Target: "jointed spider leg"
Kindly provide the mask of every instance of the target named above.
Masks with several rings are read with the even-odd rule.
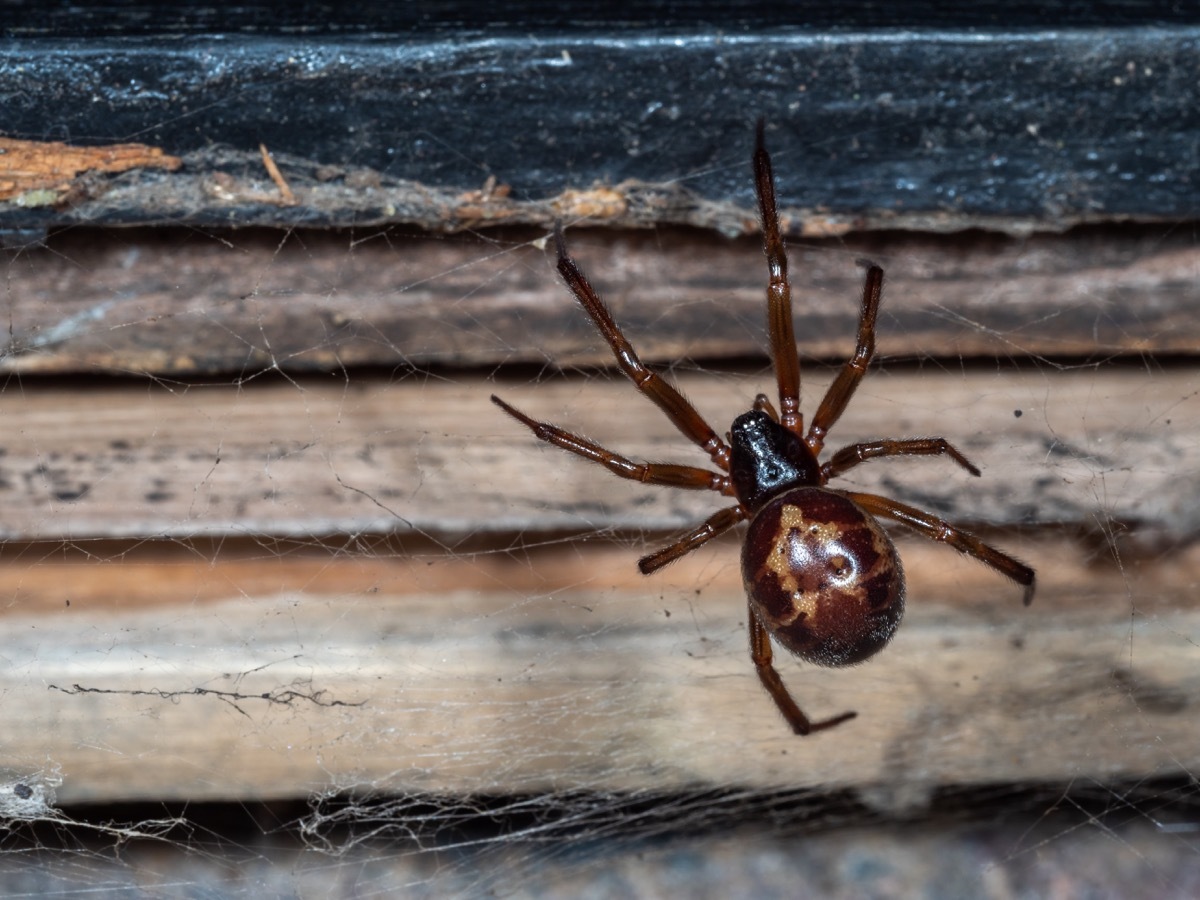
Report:
[[[889,498],[869,494],[838,491],[874,516],[887,518],[900,522],[930,539],[944,543],[965,554],[975,558],[1017,583],[1025,587],[1023,602],[1027,607],[1032,602],[1035,586],[1035,575],[1034,570],[1010,556],[988,545],[972,534],[958,529],[933,515]]]
[[[636,463],[586,439],[550,424],[537,421],[516,409],[493,394],[490,399],[514,418],[526,425],[538,438],[601,465],[620,477],[649,484],[688,489],[705,489],[731,495],[733,490],[728,476],[701,468],[683,465],[652,463]]]
[[[873,264],[868,268],[864,285],[855,353],[844,365],[834,382],[827,391],[813,416],[810,428],[805,440],[814,455],[819,455],[828,432],[841,416],[865,374],[875,352],[875,323],[881,296],[883,272],[879,266]]]
[[[826,482],[841,475],[846,471],[867,460],[891,456],[946,455],[973,475],[980,476],[981,472],[959,451],[943,438],[905,439],[885,439],[855,444],[839,449],[821,469],[822,479]]]
[[[778,423],[803,438],[803,420],[800,410],[800,375],[787,270],[787,258],[780,231],[771,161],[765,146],[764,121],[759,119],[757,126],[753,166],[763,234],[764,251],[768,265],[769,280],[767,289],[769,342],[778,388],[780,406]]]
[[[612,317],[610,312],[567,251],[561,228],[556,225],[555,236],[558,258],[558,271],[610,347],[620,368],[636,387],[661,409],[681,432],[705,451],[721,469],[728,471],[730,449],[693,406],[672,386],[644,365]]]
[[[747,517],[746,511],[740,505],[719,510],[698,527],[672,544],[640,559],[637,566],[643,575],[648,575],[689,553],[733,527]]]
[[[780,712],[796,734],[802,736],[830,728],[857,716],[856,712],[851,711],[819,722],[811,722],[799,708],[773,666],[773,656],[768,632],[751,604],[748,609],[750,652],[761,683],[773,700]]]

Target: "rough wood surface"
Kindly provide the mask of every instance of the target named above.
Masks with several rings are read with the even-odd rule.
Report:
[[[211,375],[255,376],[265,371],[343,371],[349,367],[488,366],[525,362],[552,367],[612,361],[558,278],[542,233],[492,233],[486,242],[473,237],[431,239],[373,229],[333,234],[313,232],[71,231],[54,237],[47,248],[14,250],[5,272],[3,300],[9,331],[0,371],[27,373],[103,372],[191,377]],[[851,352],[862,276],[855,260],[867,256],[883,265],[888,273],[879,336],[881,354],[894,357],[1107,358],[1113,355],[1190,352],[1200,345],[1200,318],[1196,314],[1200,251],[1189,229],[1127,228],[1087,230],[1020,240],[980,234],[951,238],[890,234],[791,244],[790,250],[797,333],[804,356],[833,359]],[[758,241],[668,230],[635,234],[571,230],[570,247],[647,361],[762,357],[765,352],[765,264]]]
[[[598,378],[517,382],[357,379],[192,387],[11,385],[0,397],[3,442],[0,579],[6,662],[0,682],[9,721],[0,749],[11,782],[57,792],[58,801],[287,797],[328,789],[486,793],[580,789],[641,791],[739,785],[760,789],[848,786],[891,810],[920,805],[939,785],[1007,781],[1133,778],[1197,766],[1191,698],[1200,687],[1193,594],[1200,567],[1194,542],[1200,424],[1193,367],[1167,371],[1115,366],[1022,373],[889,370],[873,373],[834,436],[842,440],[886,434],[944,433],[985,470],[976,480],[940,459],[870,463],[859,482],[966,521],[989,523],[986,538],[1035,565],[1041,578],[1035,605],[1024,609],[1012,584],[942,547],[900,536],[910,589],[909,615],[893,645],[867,664],[844,672],[803,667],[780,653],[783,676],[815,716],[856,708],[860,719],[814,740],[791,737],[757,684],[748,657],[735,536],[646,579],[633,566],[642,547],[697,521],[720,500],[626,484],[535,440],[486,401],[490,391],[641,457],[697,456],[626,383]],[[726,421],[767,379],[681,372],[681,383],[699,406]],[[830,374],[811,372],[808,406]]]
[[[164,154],[161,149],[140,144],[120,144],[95,147],[77,147],[58,142],[29,141],[0,138],[0,201],[24,205],[35,203],[49,205],[64,202],[70,195],[80,193],[88,176],[97,173],[118,173],[141,168],[176,170],[182,165],[181,159]]]
[[[138,139],[185,159],[184,171],[165,179],[122,178],[73,205],[0,206],[0,230],[34,230],[71,224],[308,225],[331,227],[403,221],[441,232],[488,220],[539,225],[582,211],[623,227],[670,223],[737,233],[754,217],[747,167],[754,119],[767,116],[784,207],[809,227],[833,234],[863,227],[953,231],[976,227],[1020,233],[1100,222],[1181,220],[1195,215],[1198,41],[1195,11],[1186,5],[1109,2],[1093,13],[1073,4],[946,6],[934,4],[819,6],[813,9],[757,4],[713,11],[701,3],[650,3],[634,9],[548,10],[544,4],[442,9],[441,3],[363,16],[299,5],[292,14],[232,7],[184,21],[170,11],[89,16],[72,6],[57,24],[42,6],[17,1],[0,9],[0,25],[11,38],[0,74],[11,86],[3,125],[11,138],[82,137],[101,144]],[[280,204],[257,150],[265,142],[296,194],[296,205]],[[509,197],[484,189],[489,181],[512,188]]]
[[[474,793],[585,790],[667,791],[738,785],[756,789],[857,787],[876,804],[918,807],[936,787],[974,783],[1125,779],[1197,766],[1192,698],[1200,688],[1195,641],[1200,622],[1186,601],[1186,586],[1200,576],[1195,549],[1145,566],[1096,558],[1068,541],[1013,541],[1005,541],[1042,571],[1042,587],[1033,607],[1022,608],[1017,591],[981,568],[945,559],[947,551],[907,539],[900,543],[910,575],[910,612],[893,645],[862,667],[836,671],[802,667],[781,653],[780,670],[807,708],[818,716],[856,708],[860,718],[816,739],[792,737],[759,687],[746,652],[744,599],[737,579],[736,542],[724,542],[652,581],[633,574],[633,549],[558,543],[532,552],[374,556],[299,554],[281,557],[231,550],[204,562],[185,546],[158,555],[63,560],[28,552],[2,568],[7,665],[0,681],[10,722],[0,743],[6,766],[32,784],[58,784],[59,802],[129,799],[247,799],[296,796],[337,787],[386,792]],[[43,586],[48,603],[25,602],[23,590]]]
[[[728,501],[707,492],[672,491],[623,481],[539,441],[489,402],[492,391],[533,415],[578,431],[630,457],[704,465],[707,460],[623,379],[578,378],[544,381],[326,379],[198,386],[99,386],[85,390],[16,384],[0,395],[0,417],[7,429],[0,466],[0,534],[9,540],[78,541],[94,539],[258,535],[301,538],[370,533],[467,537],[529,531],[666,530],[688,528]],[[1117,367],[1024,372],[873,371],[830,438],[830,447],[882,437],[945,436],[982,468],[977,480],[943,459],[882,460],[865,464],[847,476],[847,487],[891,494],[951,518],[1007,526],[1048,525],[1095,528],[1097,520],[1150,527],[1183,539],[1195,533],[1200,423],[1195,413],[1196,373],[1190,368],[1168,371]],[[772,382],[765,370],[755,376],[676,373],[685,393],[720,431]],[[827,368],[807,379],[806,408],[810,410],[831,377]]]

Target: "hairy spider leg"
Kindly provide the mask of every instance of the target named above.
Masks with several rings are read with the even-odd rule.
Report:
[[[689,553],[728,530],[748,517],[746,510],[740,504],[720,510],[691,532],[685,535],[674,543],[640,559],[638,563],[639,571],[644,575],[648,575]]]
[[[938,517],[892,499],[871,494],[838,491],[874,516],[888,518],[901,523],[930,539],[947,544],[957,550],[980,561],[1025,588],[1023,603],[1027,606],[1031,604],[1035,589],[1035,574],[1033,569],[1010,556],[988,545],[974,535],[956,528]]]
[[[537,421],[513,407],[493,394],[490,399],[511,416],[527,426],[536,437],[591,461],[600,464],[619,477],[644,483],[686,489],[712,490],[732,496],[733,492],[729,477],[706,469],[684,465],[653,463],[636,463],[593,442],[548,423]]]
[[[760,118],[757,124],[753,167],[763,235],[764,254],[767,260],[769,277],[767,291],[769,345],[776,377],[780,405],[778,418],[779,424],[803,438],[803,417],[800,411],[800,374],[792,311],[790,286],[787,273],[787,258],[780,232],[771,159],[765,147],[765,122]]]
[[[814,456],[819,456],[828,432],[841,416],[863,378],[875,353],[875,328],[883,281],[883,270],[877,265],[869,264],[865,279],[856,342],[855,352],[844,364],[836,379],[826,392],[813,417],[805,441]]]
[[[883,439],[849,445],[838,450],[822,468],[822,481],[826,482],[841,475],[846,471],[861,463],[872,459],[894,456],[946,455],[971,474],[978,477],[982,472],[943,437],[910,439]]]
[[[619,477],[644,483],[686,489],[708,489],[732,496],[734,492],[728,475],[686,465],[650,463],[636,463],[584,438],[547,423],[536,421],[493,394],[490,399],[511,416],[526,426],[538,438],[601,465]],[[640,559],[638,565],[642,574],[649,574],[698,548],[745,519],[748,515],[741,504],[719,510],[701,525],[672,544]]]
[[[814,723],[802,712],[773,666],[773,653],[768,632],[751,603],[748,608],[750,653],[760,681],[795,734],[802,736],[830,728],[857,716],[856,712],[851,711]]]
[[[665,413],[677,429],[707,453],[716,465],[727,472],[729,465],[730,449],[700,414],[680,392],[644,365],[612,317],[607,307],[599,297],[575,262],[568,254],[560,225],[556,225],[555,238],[558,256],[557,268],[562,278],[589,316],[610,347],[620,368],[636,387]]]

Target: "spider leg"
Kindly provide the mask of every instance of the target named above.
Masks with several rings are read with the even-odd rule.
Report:
[[[687,554],[728,530],[748,516],[745,509],[740,505],[720,510],[695,529],[672,544],[640,559],[638,563],[639,569],[643,575],[648,575]]]
[[[800,375],[787,270],[787,258],[780,232],[772,167],[770,157],[765,147],[765,121],[760,118],[757,125],[753,166],[763,234],[764,251],[768,265],[769,280],[767,290],[769,344],[777,381],[780,406],[779,423],[799,436],[803,434],[803,418],[800,412]]]
[[[560,227],[556,225],[555,236],[558,258],[557,268],[561,276],[611,348],[619,366],[636,388],[658,406],[684,435],[704,450],[721,469],[728,471],[730,449],[686,398],[675,388],[645,366],[614,320],[607,307],[599,297],[573,259],[568,255],[564,238]]]
[[[1035,571],[1028,566],[986,544],[974,535],[958,529],[935,516],[889,498],[869,494],[839,491],[872,515],[894,520],[907,526],[930,539],[948,544],[958,551],[977,559],[1025,588],[1023,602],[1027,607],[1032,602],[1035,586]]]
[[[761,683],[773,700],[780,712],[796,734],[802,736],[833,727],[857,716],[856,712],[850,711],[822,721],[812,722],[799,708],[773,665],[773,655],[768,632],[751,604],[748,609],[750,652]]]
[[[536,437],[591,461],[602,465],[616,476],[649,484],[688,489],[705,489],[733,495],[729,476],[693,466],[652,463],[636,463],[584,438],[547,423],[537,421],[516,409],[493,394],[490,399],[510,415],[528,427]]]
[[[814,455],[818,455],[823,447],[826,434],[839,419],[864,376],[875,352],[875,323],[881,295],[883,271],[879,266],[871,264],[868,269],[864,285],[855,353],[843,366],[836,379],[827,391],[814,415],[805,441]]]
[[[942,437],[899,440],[886,439],[850,445],[838,450],[821,469],[823,483],[838,476],[853,467],[868,460],[887,456],[948,455],[955,462],[973,475],[980,476],[981,472],[959,451]]]

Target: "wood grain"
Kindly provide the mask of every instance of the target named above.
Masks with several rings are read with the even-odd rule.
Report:
[[[892,646],[860,668],[833,671],[802,666],[781,654],[781,673],[814,716],[856,708],[860,718],[815,740],[792,737],[757,684],[748,657],[735,534],[646,579],[633,566],[642,548],[700,520],[720,499],[629,485],[536,441],[486,400],[490,391],[639,457],[700,459],[625,382],[597,377],[537,380],[312,379],[215,386],[11,384],[0,396],[3,422],[0,584],[6,637],[0,685],[11,727],[0,741],[7,777],[56,790],[58,801],[287,798],[330,789],[449,793],[668,790],[740,785],[756,790],[851,786],[876,805],[899,809],[921,804],[939,786],[1009,781],[1135,778],[1197,766],[1191,698],[1200,687],[1193,591],[1200,574],[1194,507],[1200,427],[1195,370],[1119,366],[1013,372],[885,367],[865,383],[834,437],[945,433],[985,471],[975,480],[943,460],[877,461],[854,481],[984,527],[983,535],[1039,570],[1039,594],[1028,609],[1011,583],[939,546],[898,534],[909,583],[909,614]],[[677,372],[684,390],[705,412],[743,409],[764,375]],[[807,408],[832,373],[809,368]]]
[[[738,785],[761,790],[844,786],[911,804],[940,786],[1003,781],[1130,778],[1197,764],[1191,701],[1200,677],[1194,639],[1200,618],[1158,594],[1164,584],[1183,586],[1200,576],[1195,550],[1143,567],[1099,562],[1067,541],[1008,542],[1044,574],[1036,604],[1025,610],[1012,586],[918,541],[900,542],[910,576],[910,613],[893,644],[865,666],[823,671],[780,657],[784,677],[815,716],[858,709],[859,719],[816,739],[792,737],[757,684],[746,652],[745,615],[733,542],[724,542],[654,579],[634,579],[631,550],[561,543],[534,553],[271,559],[268,579],[249,555],[201,564],[182,546],[154,561],[159,577],[144,586],[147,560],[117,558],[80,564],[25,559],[28,575],[55,576],[58,607],[10,604],[5,614],[7,666],[1,678],[9,721],[0,752],[24,776],[51,768],[61,773],[60,802],[129,799],[243,799],[294,796],[333,787],[403,793],[540,792],[565,788],[638,791]],[[96,574],[127,588],[90,597]],[[26,580],[7,566],[5,596]]]
[[[118,537],[148,540],[222,536],[312,537],[365,534],[433,535],[448,539],[529,531],[667,531],[691,526],[724,503],[709,493],[656,490],[619,480],[541,443],[487,401],[493,391],[530,413],[599,440],[631,457],[705,464],[705,458],[623,380],[576,378],[539,381],[335,379],[236,385],[100,386],[84,391],[30,385],[0,393],[0,419],[8,426],[0,460],[0,535],[15,541],[78,541]],[[984,470],[975,480],[943,459],[895,460],[868,463],[845,478],[847,487],[888,493],[954,519],[1004,526],[1050,525],[1095,528],[1098,522],[1147,527],[1182,538],[1195,533],[1200,421],[1192,410],[1198,385],[1192,368],[1161,372],[1125,367],[1020,373],[889,370],[871,374],[832,436],[830,446],[887,436],[945,436]],[[766,372],[748,376],[678,372],[676,381],[720,431],[770,382]],[[805,401],[810,409],[832,375],[828,369],[809,372]]]
[[[611,362],[611,358],[557,277],[542,232],[491,232],[484,242],[473,236],[423,238],[379,228],[353,232],[91,231],[80,229],[53,236],[47,248],[12,250],[4,281],[9,340],[0,370],[24,374],[86,372],[181,377],[253,378],[276,372],[343,372],[357,365],[399,370],[525,363],[552,368]],[[887,270],[879,333],[881,355],[901,358],[958,357],[1107,359],[1115,355],[1190,352],[1200,345],[1200,319],[1194,314],[1200,251],[1186,228],[1098,228],[1017,239],[979,233],[963,236],[853,235],[842,241],[795,242],[790,249],[799,350],[807,359],[838,359],[851,352],[863,274],[855,260],[872,258]],[[765,265],[757,238],[739,239],[667,229],[632,234],[575,229],[569,233],[570,246],[646,361],[761,358],[765,353]]]

